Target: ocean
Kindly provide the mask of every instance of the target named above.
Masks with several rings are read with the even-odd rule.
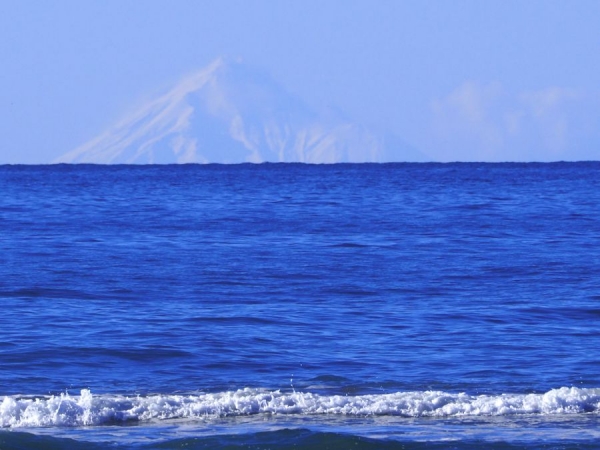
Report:
[[[174,448],[347,449],[600,448],[600,162],[571,163],[342,164],[330,165],[285,164],[104,166],[86,165],[0,166],[0,449],[169,449]]]

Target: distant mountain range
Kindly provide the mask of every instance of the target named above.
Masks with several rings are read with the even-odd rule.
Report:
[[[165,94],[148,103],[102,134],[56,159],[54,163],[144,164],[187,163],[295,162],[316,163],[415,161],[427,161],[427,157],[392,135],[380,134],[332,114],[320,114],[311,110],[301,101],[291,95],[265,74],[241,63],[218,59],[205,68],[186,78]]]

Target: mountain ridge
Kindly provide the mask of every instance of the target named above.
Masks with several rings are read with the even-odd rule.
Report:
[[[302,101],[292,96],[266,74],[247,65],[219,58],[204,68],[184,78],[166,93],[148,102],[98,136],[56,159],[55,163],[139,164],[182,163],[298,162],[311,163],[423,161],[429,160],[416,150],[391,135],[377,134],[363,126],[337,117],[321,115],[307,107]]]

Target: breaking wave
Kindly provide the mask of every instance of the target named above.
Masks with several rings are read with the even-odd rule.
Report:
[[[0,427],[12,427],[91,426],[137,421],[145,422],[172,419],[201,419],[262,414],[297,415],[391,416],[412,417],[497,416],[528,414],[544,415],[594,413],[600,412],[600,388],[589,389],[564,387],[541,394],[470,395],[463,393],[449,393],[438,391],[399,392],[386,394],[351,396],[333,395],[329,396],[306,392],[287,393],[248,388],[235,391],[189,395],[155,395],[141,396],[95,395],[85,388],[78,396],[66,394],[42,398],[11,396],[5,396],[0,405]]]

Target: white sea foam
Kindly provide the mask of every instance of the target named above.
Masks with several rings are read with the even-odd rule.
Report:
[[[78,397],[66,394],[44,398],[28,398],[5,396],[0,406],[0,426],[9,427],[88,426],[130,421],[148,421],[181,418],[186,419],[252,415],[257,414],[287,414],[310,415],[322,414],[355,416],[384,415],[411,417],[494,416],[526,414],[552,415],[559,414],[600,413],[600,388],[590,389],[564,387],[541,394],[511,394],[474,396],[463,393],[456,394],[437,391],[411,392],[355,396],[328,396],[305,392],[286,393],[247,388],[243,390],[195,395],[160,395],[138,396],[93,395],[89,390],[82,390]]]

